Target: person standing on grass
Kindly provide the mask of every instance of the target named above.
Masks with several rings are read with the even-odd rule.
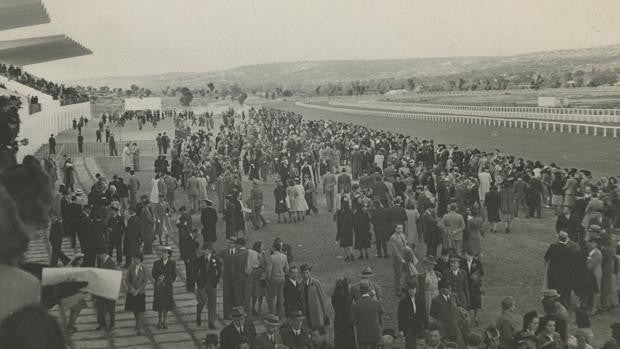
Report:
[[[309,328],[314,328],[320,326],[328,326],[330,322],[326,312],[325,298],[320,281],[311,275],[311,267],[304,263],[300,268],[302,275],[301,287],[303,292],[304,312],[306,315],[306,322]]]
[[[145,311],[145,289],[147,282],[147,270],[142,264],[143,256],[138,250],[131,256],[132,263],[128,269],[125,278],[125,283],[127,287],[127,293],[125,303],[125,311],[130,311],[134,314],[135,324],[134,329],[140,337],[143,327],[143,315]]]
[[[398,297],[401,293],[401,278],[403,267],[406,262],[404,258],[405,250],[407,246],[406,236],[404,234],[402,225],[396,225],[394,232],[390,238],[389,243],[394,275],[394,282],[395,290]]]
[[[405,338],[405,349],[414,349],[415,347],[416,338],[424,333],[428,322],[428,316],[424,302],[424,296],[418,292],[418,283],[417,278],[410,278],[405,285],[405,296],[398,302],[398,328],[401,336]]]
[[[285,307],[284,288],[285,278],[289,272],[289,265],[287,256],[282,251],[282,244],[274,242],[273,247],[273,252],[269,258],[270,263],[267,263],[267,271],[266,275],[267,287],[267,302],[270,314],[274,314],[283,317],[285,313]]]
[[[334,216],[334,220],[336,221],[337,229],[336,241],[343,250],[345,255],[344,261],[353,261],[355,258],[352,251],[354,231],[353,220],[353,213],[349,205],[348,196],[343,196],[341,202],[341,207]]]
[[[334,209],[334,205],[335,189],[337,181],[336,177],[333,173],[331,168],[327,167],[327,172],[323,176],[322,182],[323,184],[323,194],[325,195],[328,212],[332,212]]]
[[[444,235],[443,248],[454,248],[458,254],[462,254],[463,244],[463,232],[466,227],[464,220],[462,215],[456,212],[457,208],[456,202],[449,205],[449,212],[444,215],[441,222],[444,231]]]
[[[365,285],[360,286],[361,299],[354,304],[353,305],[351,311],[351,321],[355,329],[357,342],[360,349],[377,349],[381,339],[381,330],[382,318],[384,311],[382,304],[378,301],[370,297],[369,292],[369,288]]]
[[[287,224],[287,216],[288,208],[287,201],[288,201],[286,188],[280,179],[276,179],[276,188],[274,189],[275,207],[275,211],[278,216],[278,223],[281,223],[283,217],[283,222]]]

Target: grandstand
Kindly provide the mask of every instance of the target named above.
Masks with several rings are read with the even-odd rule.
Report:
[[[88,96],[80,93],[74,88],[64,86],[33,75],[24,71],[23,67],[28,65],[92,54],[92,51],[65,35],[47,36],[0,41],[0,96],[18,96],[22,102],[22,107],[19,112],[21,124],[20,138],[28,140],[28,144],[20,147],[17,156],[19,162],[25,155],[35,153],[42,145],[46,144],[50,134],[56,134],[72,127],[72,121],[81,117],[89,119],[91,115],[91,107]],[[48,23],[50,18],[41,0],[5,0],[0,3],[0,31],[10,29]]]

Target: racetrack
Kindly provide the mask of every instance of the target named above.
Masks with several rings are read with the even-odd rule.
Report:
[[[553,162],[562,167],[573,168],[586,168],[591,170],[595,177],[604,176],[620,175],[618,167],[620,163],[620,139],[571,134],[563,134],[527,129],[495,127],[463,124],[441,123],[414,120],[383,118],[348,113],[323,111],[295,105],[294,102],[272,102],[264,105],[276,108],[288,110],[302,114],[306,118],[311,120],[322,119],[329,119],[344,122],[351,122],[364,125],[371,128],[402,133],[423,138],[432,139],[437,143],[455,144],[464,147],[475,147],[482,150],[488,150],[499,149],[504,153],[532,160],[539,160],[546,164]]]

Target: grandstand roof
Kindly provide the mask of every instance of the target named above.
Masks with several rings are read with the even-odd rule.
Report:
[[[48,23],[50,22],[50,18],[45,7],[40,0],[0,0],[0,30],[10,29],[41,24]]]
[[[0,62],[20,66],[39,63],[91,54],[93,52],[65,35],[54,35],[50,36],[0,41]]]

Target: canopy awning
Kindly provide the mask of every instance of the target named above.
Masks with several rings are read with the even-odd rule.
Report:
[[[0,41],[0,62],[17,66],[21,66],[46,62],[61,59],[75,57],[92,54],[92,51],[68,37],[64,35],[54,35],[52,36],[40,37]]]
[[[4,30],[35,25],[49,23],[50,19],[46,9],[41,0],[0,0],[0,30]]]

